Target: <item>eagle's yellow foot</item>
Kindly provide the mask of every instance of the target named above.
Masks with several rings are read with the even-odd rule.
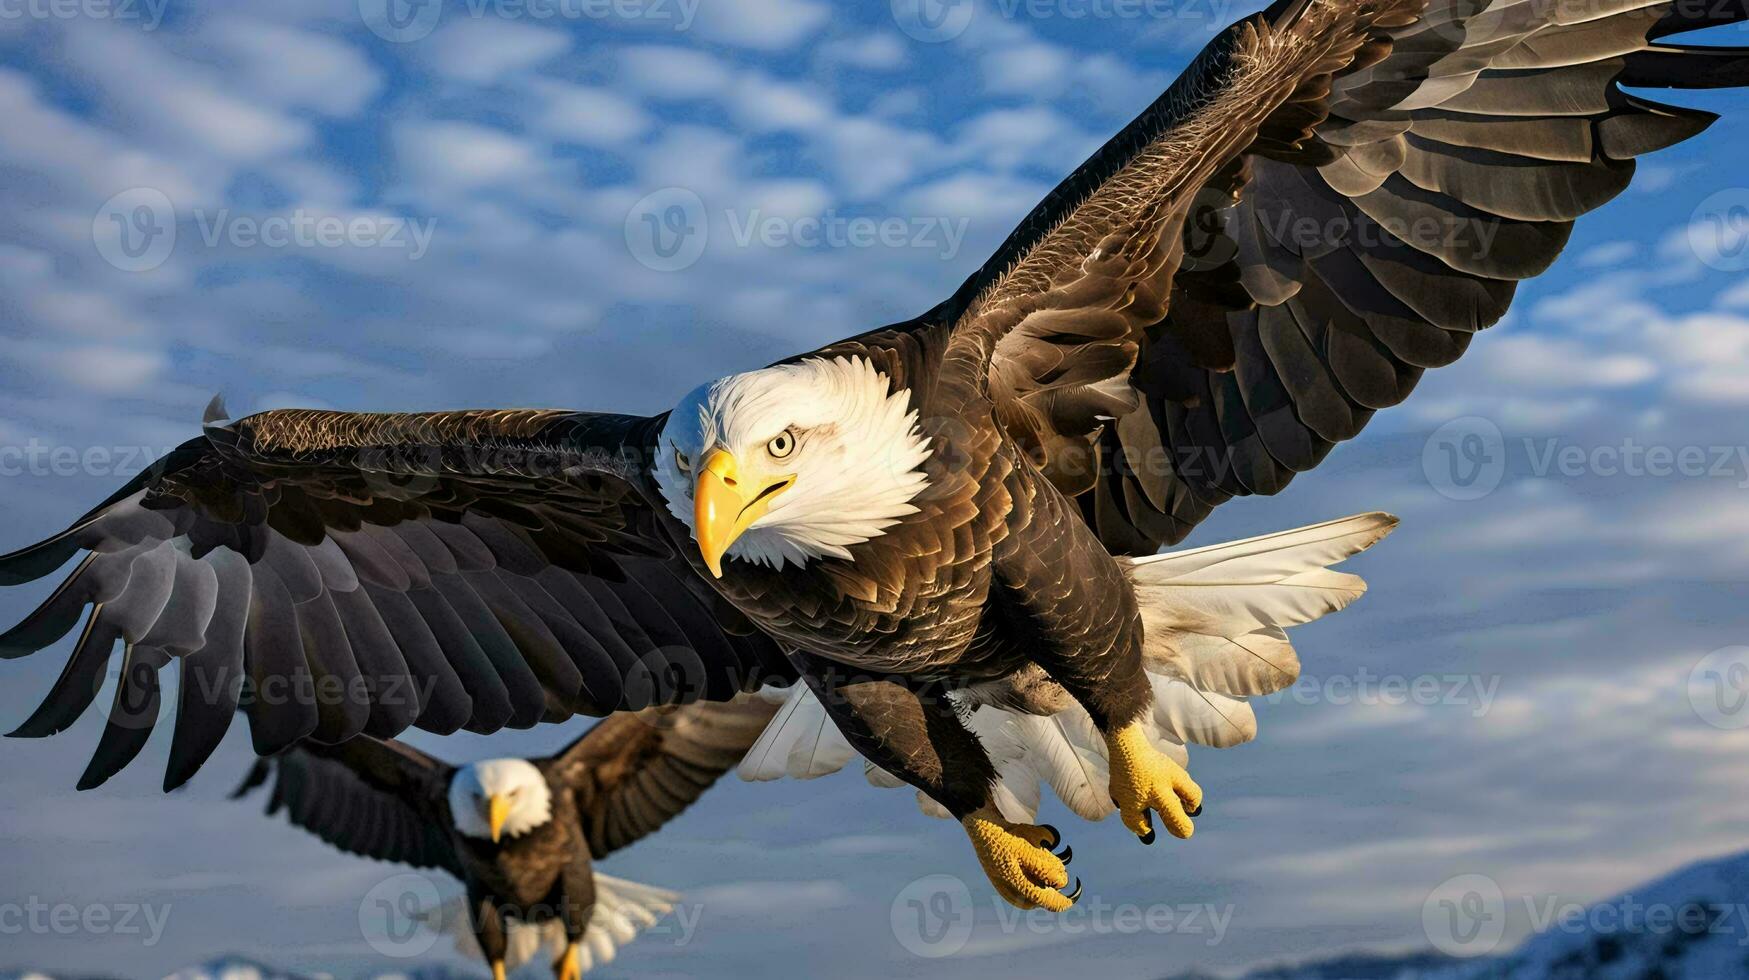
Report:
[[[554,965],[557,980],[582,980],[583,972],[581,964],[580,949],[579,945],[571,942]]]
[[[1081,894],[1079,881],[1068,895],[1061,891],[1070,881],[1065,867],[1073,852],[1066,848],[1060,857],[1049,850],[1061,841],[1053,827],[1012,823],[1003,818],[994,805],[988,805],[965,817],[961,822],[969,836],[984,871],[1000,896],[1011,904],[1023,909],[1043,908],[1056,912],[1067,910]]]
[[[1110,794],[1118,809],[1121,821],[1147,845],[1156,839],[1149,812],[1157,810],[1171,835],[1188,839],[1195,830],[1190,818],[1201,814],[1203,792],[1183,768],[1153,747],[1139,722],[1134,722],[1106,736],[1110,762]]]
[[[504,961],[500,960],[493,960],[491,965],[493,976],[493,980],[506,980],[506,969]]]

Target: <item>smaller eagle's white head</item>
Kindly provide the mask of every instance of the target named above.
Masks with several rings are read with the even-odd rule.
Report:
[[[931,452],[906,389],[892,391],[889,379],[864,358],[815,358],[728,377],[694,390],[674,408],[660,437],[654,476],[671,512],[693,531],[706,566],[720,578],[724,555],[779,568],[826,556],[850,558],[849,547],[870,540],[918,509],[912,502],[928,483],[920,468]]]
[[[448,800],[456,830],[467,836],[499,842],[503,837],[518,837],[547,823],[552,817],[551,789],[541,771],[527,760],[507,758],[481,761],[460,768],[449,785]]]

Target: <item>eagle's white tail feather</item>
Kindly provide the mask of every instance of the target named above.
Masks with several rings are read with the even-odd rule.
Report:
[[[1258,696],[1273,693],[1293,683],[1300,674],[1300,662],[1284,631],[1279,626],[1266,628],[1232,637],[1190,633],[1174,633],[1171,646],[1172,656],[1153,658],[1148,665],[1150,669],[1180,675],[1184,682],[1197,689],[1235,696]]]
[[[1369,548],[1397,526],[1398,519],[1388,514],[1373,512],[1282,532],[1176,552],[1171,552],[1131,560],[1132,577],[1154,584],[1268,584],[1307,570],[1328,567]]]
[[[1153,745],[1181,765],[1188,765],[1187,743],[1227,748],[1255,738],[1258,720],[1246,697],[1276,692],[1297,681],[1301,664],[1283,628],[1309,622],[1345,607],[1366,592],[1362,579],[1327,567],[1368,548],[1396,528],[1396,517],[1372,513],[1244,540],[1129,561],[1129,569],[1144,627],[1144,667],[1154,691],[1153,709],[1145,718]],[[994,802],[1010,820],[1035,820],[1044,784],[1084,819],[1097,820],[1114,810],[1108,793],[1109,767],[1106,744],[1079,704],[1048,716],[1028,715],[985,704],[970,713],[968,723],[989,751],[998,776]],[[837,769],[855,755],[804,685],[798,685],[740,768],[743,779],[811,778]],[[880,768],[865,763],[866,780],[880,788],[904,784]],[[923,812],[946,818],[949,812],[919,792]]]
[[[805,683],[795,683],[788,691],[788,698],[737,767],[739,778],[750,781],[766,781],[785,777],[809,779],[839,771],[857,755]]]
[[[1029,768],[1033,774],[1032,797],[1038,797],[1038,784],[1041,780],[1076,814],[1088,820],[1099,820],[1114,809],[1108,791],[1109,765],[1103,740],[1086,712],[1076,706],[1049,716],[1033,716],[988,709],[1007,716],[1016,738],[1029,749],[1019,760],[1030,765],[1014,767],[1017,772]]]
[[[1256,717],[1248,701],[1209,691],[1200,690],[1185,682],[1150,671],[1147,675],[1154,689],[1155,698],[1151,720],[1157,732],[1181,743],[1192,743],[1217,748],[1227,748],[1249,741],[1256,736]]]
[[[579,951],[583,972],[614,960],[619,947],[631,942],[641,930],[654,925],[673,908],[680,897],[677,893],[595,872],[596,902]],[[556,920],[533,924],[513,920],[508,921],[506,969],[514,970],[543,956],[548,962],[558,959],[567,944],[563,925]],[[456,895],[438,906],[419,912],[421,921],[441,934],[450,935],[461,955],[484,960],[470,923],[465,895]]]

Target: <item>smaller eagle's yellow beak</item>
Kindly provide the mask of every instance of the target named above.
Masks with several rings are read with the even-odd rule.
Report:
[[[499,843],[501,838],[503,827],[509,815],[511,807],[510,801],[506,796],[494,794],[488,798],[488,819],[490,836],[493,843]]]
[[[742,479],[736,458],[726,450],[719,448],[711,451],[701,462],[695,485],[695,533],[704,562],[714,576],[720,578],[722,555],[750,526],[767,512],[773,499],[796,482],[793,474],[751,483]]]

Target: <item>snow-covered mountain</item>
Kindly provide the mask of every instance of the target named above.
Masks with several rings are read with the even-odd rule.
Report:
[[[1749,852],[1690,865],[1668,875],[1587,907],[1564,906],[1555,901],[1518,900],[1531,921],[1534,934],[1513,952],[1462,960],[1431,951],[1397,955],[1357,953],[1262,968],[1246,973],[1241,980],[1713,980],[1749,976]],[[1187,975],[1177,980],[1191,980],[1202,975]]]

